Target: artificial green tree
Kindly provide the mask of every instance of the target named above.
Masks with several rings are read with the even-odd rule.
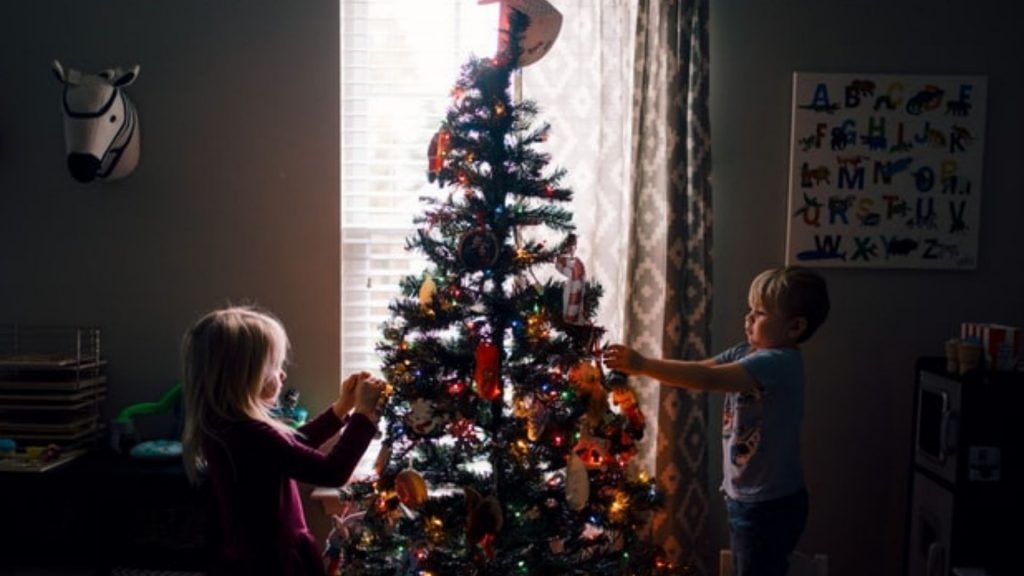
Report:
[[[539,109],[532,101],[515,101],[509,90],[528,17],[513,11],[504,50],[493,58],[471,58],[461,70],[447,115],[429,147],[428,178],[448,193],[440,198],[423,198],[426,207],[407,246],[426,255],[431,265],[421,274],[404,278],[378,348],[390,390],[382,417],[386,427],[375,480],[351,483],[341,494],[352,514],[338,519],[332,547],[346,574],[677,574],[645,537],[647,523],[659,497],[653,479],[631,462],[644,431],[644,417],[625,378],[603,372],[599,358],[604,330],[593,323],[601,293],[600,285],[587,281],[576,256],[573,216],[565,207],[573,192],[562,185],[564,169],[548,170],[549,156],[535,149],[548,136],[549,125],[532,126]],[[545,226],[556,241],[526,240],[528,230]],[[563,273],[540,283],[537,270],[552,268]]]

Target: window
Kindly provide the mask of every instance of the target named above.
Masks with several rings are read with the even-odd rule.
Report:
[[[388,318],[387,304],[398,295],[398,282],[404,275],[420,273],[429,264],[423,256],[405,250],[405,239],[414,232],[413,217],[421,211],[420,197],[440,191],[426,180],[427,147],[445,114],[460,67],[470,54],[493,55],[497,44],[498,4],[480,6],[466,0],[341,0],[342,239],[342,374],[363,370],[380,373],[375,348],[382,322]]]
[[[409,274],[419,274],[429,265],[424,257],[405,250],[405,239],[416,231],[412,218],[421,212],[420,196],[441,192],[426,180],[427,148],[446,111],[458,72],[470,53],[486,57],[496,51],[499,3],[478,5],[476,0],[341,0],[342,238],[342,374],[363,370],[379,374],[379,363],[375,350],[389,302],[399,295],[399,279]],[[609,338],[618,338],[622,317],[628,225],[629,220],[630,90],[636,0],[549,0],[564,15],[561,31],[554,48],[540,61],[523,70],[523,96],[536,100],[542,109],[538,120],[552,122],[552,136],[546,146],[552,157],[551,165],[568,169],[566,184],[577,193],[572,209],[588,278],[600,281],[605,291],[598,322],[609,330]]]

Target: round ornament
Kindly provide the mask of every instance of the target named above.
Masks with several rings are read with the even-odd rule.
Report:
[[[406,418],[406,422],[409,427],[418,434],[423,435],[430,435],[441,423],[441,418],[435,413],[435,409],[433,403],[423,398],[419,398],[412,401],[410,407],[412,408]]]
[[[462,263],[470,270],[482,270],[495,264],[499,254],[499,243],[495,235],[486,229],[474,229],[465,234],[459,244],[459,256]]]
[[[395,490],[400,501],[407,507],[411,509],[419,509],[427,500],[427,488],[424,480],[420,474],[412,469],[407,469],[398,473],[395,479]]]

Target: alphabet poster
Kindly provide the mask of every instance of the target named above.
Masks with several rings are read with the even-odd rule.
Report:
[[[986,81],[985,77],[940,77],[860,74],[795,74],[794,78],[787,246],[787,263],[807,266],[861,268],[975,269],[977,265],[979,216],[985,119]]]

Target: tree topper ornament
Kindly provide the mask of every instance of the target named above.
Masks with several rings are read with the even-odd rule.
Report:
[[[504,53],[507,47],[510,26],[509,15],[514,10],[525,14],[529,19],[529,25],[520,38],[521,53],[517,66],[521,68],[530,65],[544,56],[551,48],[559,34],[562,22],[562,14],[545,0],[478,0],[478,6],[501,2],[499,22],[498,55]]]

